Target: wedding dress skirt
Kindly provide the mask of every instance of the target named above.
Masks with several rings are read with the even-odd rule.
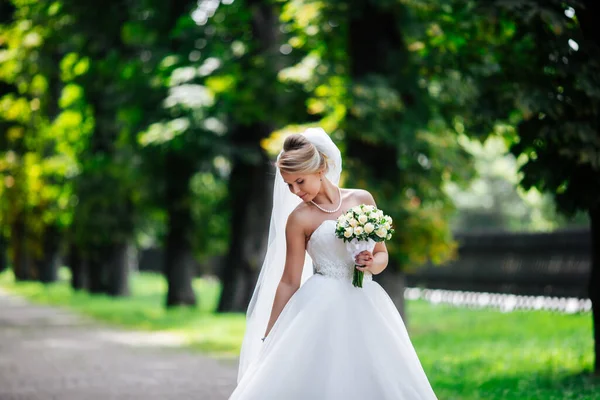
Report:
[[[363,288],[356,288],[351,284],[354,264],[343,242],[334,235],[335,221],[327,219],[313,234],[308,243],[307,250],[313,261],[315,272],[290,299],[264,342],[260,355],[244,374],[230,400],[416,400],[436,398],[412,345],[401,317],[388,295],[369,275],[365,274]]]

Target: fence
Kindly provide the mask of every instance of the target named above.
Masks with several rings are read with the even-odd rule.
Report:
[[[508,233],[504,232],[482,233],[462,233],[455,236],[459,243],[459,255],[457,260],[442,266],[427,265],[407,275],[407,286],[414,287],[481,292],[504,293],[523,295],[587,298],[587,285],[591,264],[590,254],[591,246],[589,230],[562,230],[550,233]]]

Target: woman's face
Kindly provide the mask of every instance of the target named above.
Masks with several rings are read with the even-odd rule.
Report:
[[[302,199],[302,201],[307,202],[313,200],[318,193],[321,187],[321,176],[319,173],[309,174],[294,174],[282,173],[283,180],[288,185],[289,191]]]

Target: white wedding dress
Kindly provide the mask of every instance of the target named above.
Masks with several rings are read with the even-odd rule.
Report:
[[[336,224],[335,220],[326,220],[314,231],[307,245],[307,251],[313,262],[314,273],[289,300],[262,346],[259,356],[249,367],[229,400],[416,400],[436,398],[412,345],[401,317],[388,295],[369,275],[365,274],[363,288],[357,288],[352,285],[354,263],[344,244],[334,233]]]

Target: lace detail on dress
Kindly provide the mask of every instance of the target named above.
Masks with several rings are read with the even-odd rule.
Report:
[[[313,262],[313,272],[326,277],[349,281],[351,284],[354,270],[354,260],[347,250],[344,242],[335,236],[335,232],[336,220],[325,220],[313,233],[307,244],[307,250]],[[372,281],[372,274],[365,272],[364,282]]]

